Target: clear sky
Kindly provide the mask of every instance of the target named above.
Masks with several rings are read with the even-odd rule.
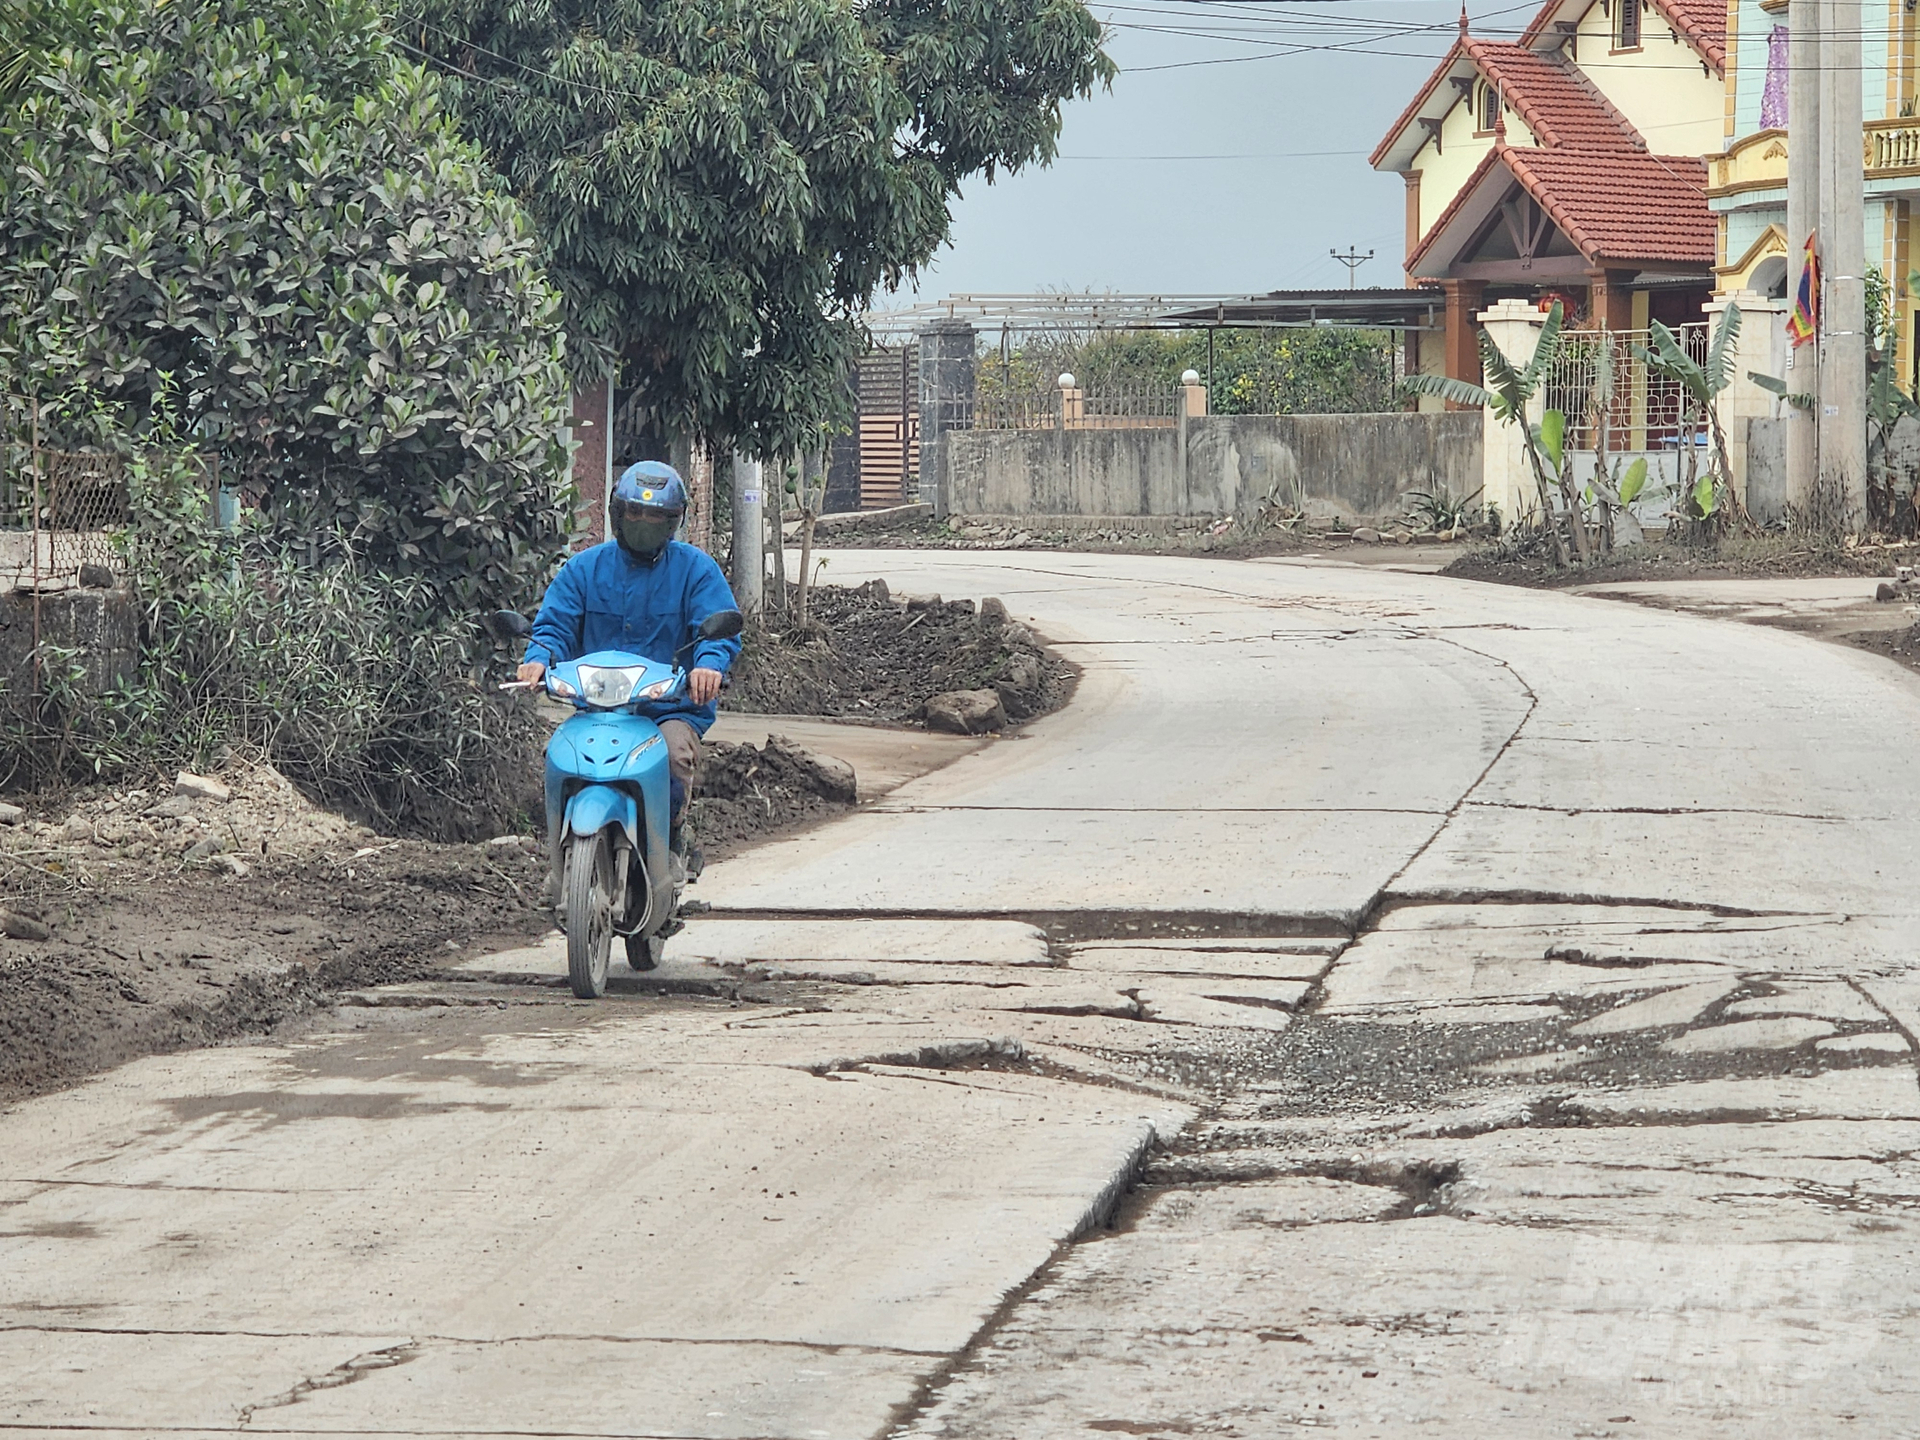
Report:
[[[1111,90],[1066,106],[1060,158],[1051,168],[969,185],[956,207],[952,243],[921,280],[920,299],[963,293],[1080,290],[1164,293],[1241,293],[1347,284],[1347,271],[1328,250],[1376,251],[1357,273],[1360,285],[1399,286],[1404,245],[1404,183],[1368,168],[1365,158],[1455,37],[1459,4],[1445,0],[1094,0],[1090,7],[1109,29],[1108,51],[1122,69]],[[1472,11],[1474,33],[1490,37],[1513,35],[1537,6]],[[882,309],[905,302],[880,296]]]

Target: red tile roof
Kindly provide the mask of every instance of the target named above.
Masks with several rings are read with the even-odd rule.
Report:
[[[1650,0],[1680,35],[1719,73],[1724,75],[1727,20],[1727,6],[1720,0]],[[1533,45],[1552,23],[1567,11],[1566,0],[1548,0],[1521,35],[1521,45]]]
[[[1405,128],[1412,123],[1434,89],[1442,83],[1462,53],[1462,46],[1465,36],[1463,31],[1461,40],[1456,42],[1442,58],[1435,70],[1417,90],[1404,110],[1389,128],[1369,158],[1369,165],[1377,166]]]
[[[1712,265],[1716,258],[1716,223],[1706,201],[1707,166],[1700,157],[1659,156],[1637,152],[1588,153],[1502,146],[1503,162],[1584,256],[1591,259]]]
[[[1376,167],[1463,55],[1470,60],[1485,79],[1497,86],[1543,146],[1606,149],[1645,149],[1645,143],[1624,116],[1607,101],[1586,77],[1557,56],[1538,53],[1521,44],[1485,41],[1463,34],[1389,129],[1368,161]]]
[[[1708,60],[1717,72],[1724,74],[1726,55],[1727,7],[1718,0],[1653,0],[1654,5],[1672,22],[1677,32]]]
[[[1598,151],[1554,150],[1496,144],[1407,257],[1406,266],[1412,271],[1482,185],[1491,168],[1505,166],[1589,262],[1661,263],[1708,267],[1716,260],[1716,223],[1706,204],[1707,169],[1704,160],[1617,149]]]
[[[1647,148],[1636,130],[1584,77],[1556,57],[1546,56],[1517,44],[1485,41],[1463,36],[1460,44],[1488,81],[1500,88],[1508,103],[1524,119],[1542,147],[1620,150]]]

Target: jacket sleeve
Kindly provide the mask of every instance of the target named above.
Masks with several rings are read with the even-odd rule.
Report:
[[[691,589],[688,617],[690,633],[695,633],[708,616],[720,611],[738,609],[738,604],[720,566],[709,556],[697,551],[703,564],[698,565]],[[721,640],[700,640],[688,668],[703,668],[726,673],[740,653],[741,645],[737,638]]]
[[[562,566],[546,590],[523,660],[549,665],[575,657],[581,641],[584,608],[579,566],[571,562]]]

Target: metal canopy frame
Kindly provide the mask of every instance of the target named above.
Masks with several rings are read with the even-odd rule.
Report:
[[[964,322],[980,328],[1007,331],[1132,331],[1205,329],[1344,328],[1441,333],[1444,296],[1435,288],[1411,289],[1343,289],[1276,291],[1263,295],[1140,294],[958,294],[897,309],[870,311],[862,318],[875,338],[913,336],[939,323]]]

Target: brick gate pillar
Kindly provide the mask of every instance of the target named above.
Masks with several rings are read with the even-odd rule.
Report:
[[[973,428],[976,333],[972,323],[962,320],[937,320],[918,335],[919,445],[918,500],[933,503],[935,516],[946,516],[949,505],[946,482],[946,447],[942,439],[949,431]]]

